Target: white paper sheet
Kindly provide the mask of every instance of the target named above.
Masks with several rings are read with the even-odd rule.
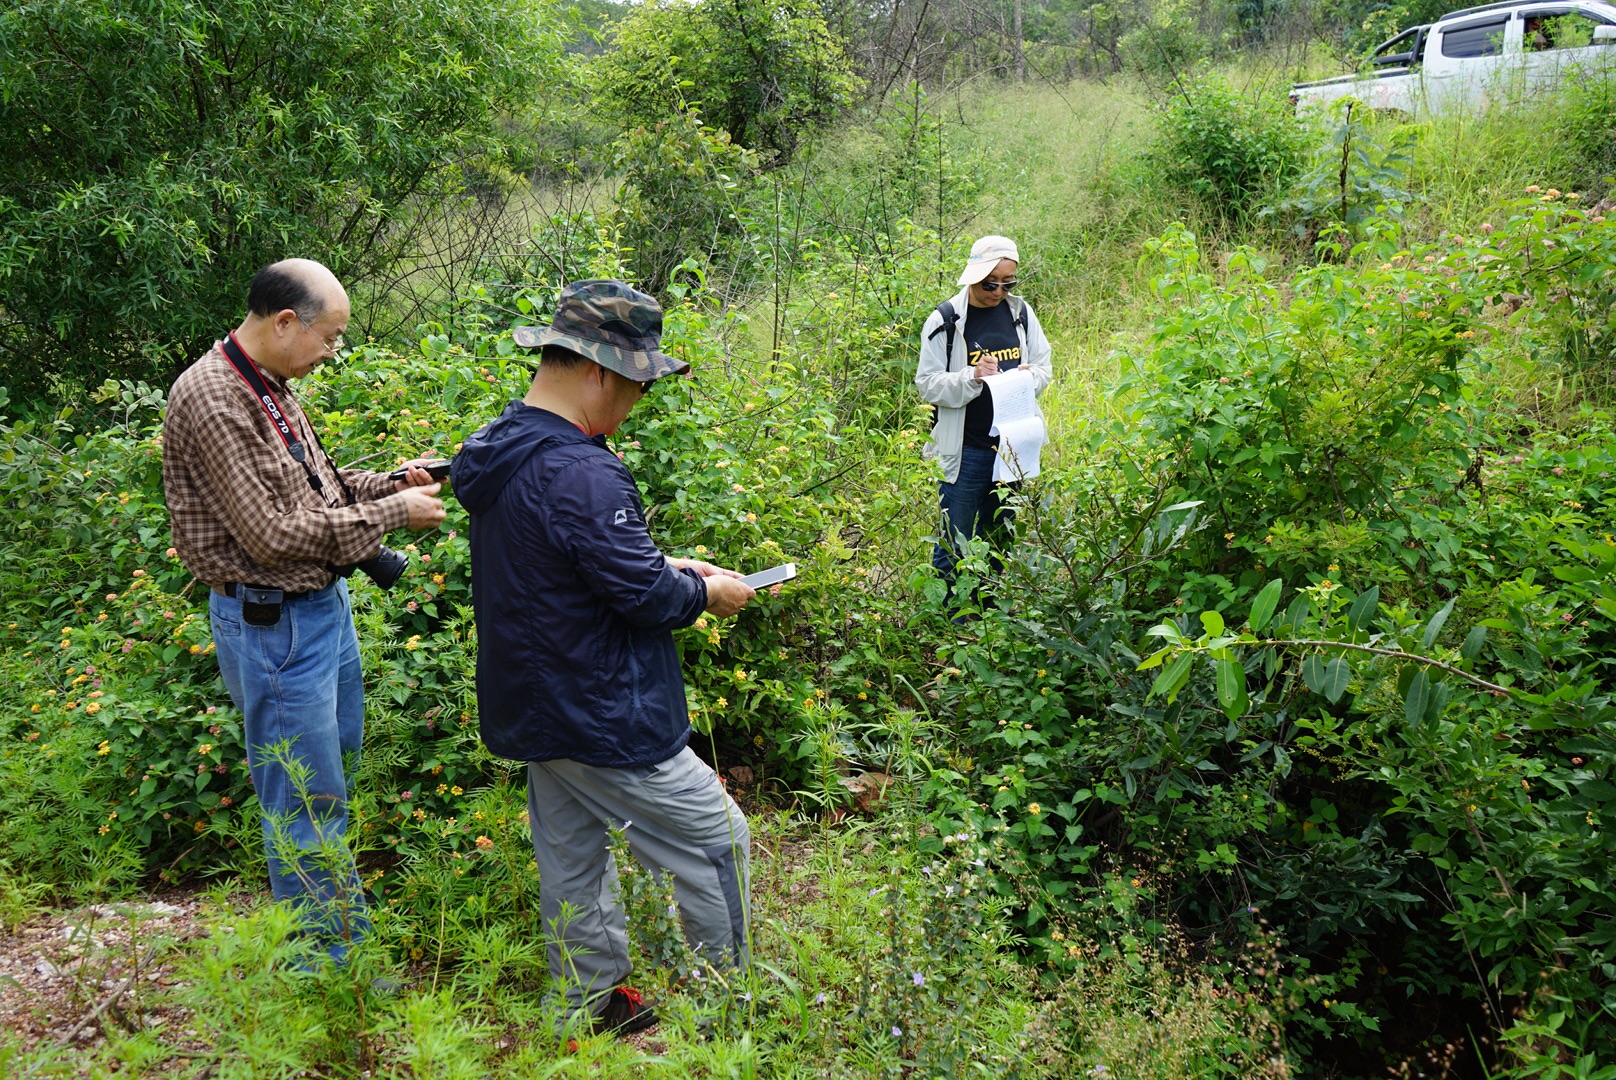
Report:
[[[1047,437],[1045,422],[1037,402],[1034,380],[1029,370],[1019,367],[981,380],[992,395],[994,423],[989,433],[999,436],[999,453],[994,472],[994,481],[1009,481],[1034,478],[1039,474],[1039,455]]]

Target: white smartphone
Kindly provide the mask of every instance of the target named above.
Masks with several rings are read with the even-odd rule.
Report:
[[[775,567],[744,576],[740,580],[755,591],[792,579],[796,576],[796,568],[794,563],[787,563]]]

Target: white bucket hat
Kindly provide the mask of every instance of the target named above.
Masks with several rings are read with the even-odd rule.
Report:
[[[1000,260],[1007,259],[1020,263],[1017,245],[1005,236],[989,235],[979,239],[973,244],[968,261],[958,280],[958,284],[964,286],[978,283],[992,273]]]

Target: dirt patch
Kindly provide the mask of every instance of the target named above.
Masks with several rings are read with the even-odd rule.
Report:
[[[172,890],[134,901],[102,904],[43,915],[19,927],[15,933],[0,933],[0,1026],[17,1038],[25,1050],[71,1047],[85,1049],[104,1043],[108,1029],[132,1032],[157,1028],[182,1031],[189,1012],[163,991],[176,985],[175,967],[181,944],[208,935],[204,913],[209,901],[203,894]],[[257,901],[250,893],[231,898],[234,909],[244,912]]]

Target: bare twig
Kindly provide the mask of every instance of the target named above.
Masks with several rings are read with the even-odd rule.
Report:
[[[64,1036],[57,1042],[58,1048],[65,1048],[91,1023],[99,1019],[103,1013],[112,1009],[116,1015],[116,1003],[130,988],[139,976],[139,972],[149,963],[158,950],[158,944],[153,944],[147,948],[131,973],[113,991],[108,994]],[[46,1059],[42,1059],[23,1076],[23,1080],[34,1073]]]

